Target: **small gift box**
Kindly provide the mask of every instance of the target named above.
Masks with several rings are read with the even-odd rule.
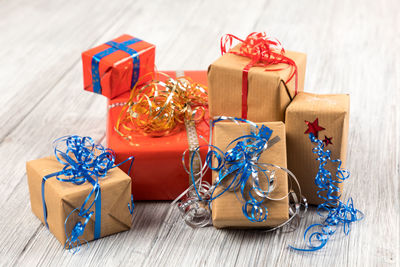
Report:
[[[241,159],[236,163],[241,166],[230,165],[226,170],[234,170],[231,175],[231,178],[225,178],[224,184],[218,182],[219,176],[225,172],[214,171],[212,176],[213,184],[218,186],[212,196],[212,219],[213,225],[217,228],[266,228],[275,227],[284,223],[289,220],[288,179],[287,173],[280,168],[286,168],[286,154],[285,125],[281,122],[269,122],[267,123],[255,123],[260,127],[265,126],[269,128],[268,131],[272,130],[271,138],[281,139],[274,144],[270,143],[267,144],[268,148],[260,155],[258,159],[251,159],[249,164],[255,164],[251,167],[243,167]],[[224,153],[229,153],[233,146],[228,147],[231,142],[243,136],[247,137],[251,136],[252,127],[249,123],[219,122],[214,125],[213,140],[213,145],[223,150]],[[268,198],[261,202],[261,204],[251,210],[251,205],[244,206],[253,198],[258,200],[256,191],[254,192],[255,187],[260,191],[268,192]],[[229,183],[231,188],[238,187],[233,191],[223,191]],[[245,185],[243,192],[241,185],[236,183],[240,179]],[[257,171],[257,177],[254,181],[252,175]],[[234,177],[236,179],[233,185],[230,180]],[[252,172],[252,174],[236,173],[239,172]],[[214,160],[213,166],[218,166],[217,161]],[[264,163],[272,164],[266,167],[262,165]],[[254,143],[250,145],[254,148],[258,146]],[[265,179],[264,173],[268,174],[269,178]],[[246,199],[240,196],[247,195]],[[264,140],[270,140],[269,136]],[[240,154],[243,150],[239,149]],[[260,149],[266,149],[261,146]],[[252,183],[257,180],[256,184]],[[238,142],[245,140],[241,139]]]
[[[103,95],[110,99],[130,90],[137,82],[143,83],[150,79],[150,76],[143,76],[154,71],[155,50],[155,46],[142,40],[125,34],[111,41],[91,49],[82,53],[84,89],[93,92]]]
[[[91,160],[83,149],[81,154],[72,152],[68,149],[67,154],[75,154],[69,158],[60,155],[33,160],[27,162],[26,166],[32,211],[49,229],[60,242],[67,248],[75,248],[88,241],[130,229],[133,205],[131,195],[131,178],[119,168],[114,166],[105,172],[112,164],[105,167],[103,155],[97,160]],[[89,164],[74,161],[81,155]],[[107,174],[104,177],[96,177],[95,173]],[[89,167],[95,167],[85,174]]]
[[[325,200],[317,195],[325,197],[327,192],[318,187],[314,181],[318,171],[319,162],[316,160],[317,156],[313,151],[314,145],[310,140],[309,135],[312,134],[318,139],[322,140],[325,148],[331,151],[331,159],[340,159],[342,163],[341,168],[345,167],[349,121],[349,95],[342,94],[334,95],[320,95],[302,92],[298,94],[286,110],[286,125],[288,152],[288,168],[295,174],[299,181],[303,194],[307,199],[309,204],[322,204]],[[337,164],[330,164],[326,167],[334,177],[337,171]],[[341,182],[337,184],[338,190],[334,189],[330,193],[336,196],[341,196],[342,184]]]
[[[208,72],[209,90],[209,106],[210,116],[229,116],[246,119],[256,122],[275,121],[284,121],[285,109],[297,92],[303,91],[306,62],[306,54],[290,51],[285,51],[277,40],[269,38],[264,34],[255,33],[248,36],[246,40],[241,40],[231,35],[227,36],[221,40],[222,56],[210,65]],[[228,51],[227,45],[231,44],[233,38],[238,40],[242,43]]]
[[[195,139],[202,145],[206,144],[209,138],[209,126],[205,119],[196,124],[197,137],[196,133],[189,135],[184,127],[179,130],[167,135],[159,137],[153,137],[148,135],[138,134],[133,135],[129,142],[115,130],[118,119],[121,114],[122,109],[129,99],[129,94],[127,93],[109,101],[107,128],[106,139],[107,137],[107,146],[116,151],[116,163],[120,162],[130,156],[135,155],[135,165],[134,176],[132,176],[132,191],[136,200],[173,200],[178,196],[189,186],[190,180],[188,173],[182,167],[182,158],[183,152],[189,148],[190,139]],[[173,78],[181,76],[186,76],[191,78],[195,82],[206,85],[207,83],[207,75],[205,71],[168,71],[163,72]],[[205,147],[199,151],[203,158],[207,152],[207,148]],[[211,173],[203,179],[207,181],[211,181]],[[121,170],[128,171],[128,166],[123,165]],[[197,138],[201,136],[204,138]]]

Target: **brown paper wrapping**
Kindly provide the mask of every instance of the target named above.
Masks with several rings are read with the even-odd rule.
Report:
[[[212,219],[214,227],[219,228],[263,228],[276,226],[289,219],[288,206],[288,199],[270,201],[268,200],[264,202],[268,210],[268,217],[266,221],[262,222],[251,222],[242,214],[242,204],[236,197],[234,192],[226,192],[212,202]],[[278,135],[281,140],[262,153],[259,162],[264,163],[271,163],[286,168],[287,164],[286,157],[285,125],[281,122],[270,122],[268,123],[257,123],[258,126],[265,125],[273,130],[272,138]],[[213,144],[224,151],[229,143],[236,138],[246,134],[250,133],[250,125],[246,123],[237,124],[233,122],[220,122],[215,124],[214,131]],[[277,198],[288,195],[288,181],[287,174],[282,171],[276,173],[277,180],[275,189],[270,193],[270,197]],[[213,181],[214,183],[219,173],[213,171]],[[263,190],[266,190],[266,185],[261,183],[260,185]],[[214,195],[216,195],[222,190],[217,188]],[[214,166],[216,166],[216,162],[213,162]]]
[[[248,114],[247,119],[255,122],[278,121],[284,121],[285,110],[295,93],[295,76],[287,85],[285,82],[290,75],[291,68],[284,64],[277,64],[266,67],[252,67],[249,72],[248,79]],[[208,72],[209,96],[209,111],[211,117],[218,116],[225,116],[242,117],[242,73],[244,68],[251,60],[245,57],[227,53],[222,56],[210,65]],[[306,63],[306,54],[296,52],[288,51],[284,54],[295,61],[298,69],[298,92],[303,91]],[[284,70],[276,71],[265,71],[280,68]]]
[[[101,187],[101,237],[130,229],[131,221],[131,215],[128,209],[128,205],[131,201],[131,178],[118,168],[114,168],[108,172],[107,177],[100,179],[99,183]],[[47,209],[47,220],[49,229],[60,242],[63,246],[66,241],[65,227],[64,224],[66,218],[71,211],[76,208],[80,208],[86,198],[93,187],[89,182],[81,185],[75,185],[71,183],[59,181],[54,177],[47,180],[45,184],[45,198]],[[61,170],[64,167],[53,157],[48,157],[30,161],[26,165],[32,212],[44,223],[41,187],[43,177],[47,175]],[[94,226],[95,214],[93,214],[85,229],[84,234],[79,238],[89,241],[94,240]],[[67,232],[69,234],[79,218],[74,214],[68,219]],[[96,212],[94,207],[91,209]]]
[[[332,151],[331,159],[335,159],[339,158],[342,162],[342,169],[345,165],[346,159],[347,143],[349,120],[349,95],[342,94],[338,95],[318,95],[304,92],[297,95],[286,111],[286,124],[288,155],[288,167],[295,175],[299,181],[303,194],[307,199],[309,204],[319,204],[324,201],[318,197],[316,193],[319,189],[314,182],[318,169],[318,163],[316,160],[316,155],[311,151],[315,146],[310,140],[308,134],[304,134],[308,127],[305,123],[305,120],[312,122],[317,118],[320,126],[326,129],[319,132],[319,139],[323,140],[325,136],[332,137],[332,146],[330,143],[326,148]],[[334,176],[336,172],[337,164],[329,163],[327,168]],[[339,184],[341,192],[343,184]]]

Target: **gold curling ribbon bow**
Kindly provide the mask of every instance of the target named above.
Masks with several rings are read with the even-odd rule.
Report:
[[[192,81],[189,77],[181,76],[174,79],[168,75],[161,72],[155,72],[144,76],[142,79],[148,78],[148,75],[152,75],[153,79],[144,85],[139,87],[140,81],[132,88],[129,100],[123,107],[120,114],[115,127],[116,132],[132,143],[132,134],[139,134],[157,137],[165,136],[181,130],[187,121],[193,121],[197,122],[205,118],[205,110],[208,104],[208,94],[206,86]]]

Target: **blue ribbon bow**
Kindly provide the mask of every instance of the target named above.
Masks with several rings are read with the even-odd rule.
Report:
[[[105,43],[111,47],[98,53],[93,56],[91,64],[92,79],[93,87],[93,92],[100,94],[102,93],[101,82],[101,78],[99,72],[99,64],[101,59],[119,50],[126,52],[132,59],[132,65],[133,63],[132,69],[131,88],[138,81],[140,68],[140,60],[139,55],[137,51],[128,46],[141,41],[140,39],[136,38],[132,38],[132,39],[119,43],[112,41]]]
[[[106,177],[108,171],[123,164],[131,159],[128,175],[130,173],[133,163],[134,157],[130,157],[118,165],[114,165],[115,159],[115,154],[111,149],[105,148],[101,144],[96,145],[93,139],[89,137],[71,136],[65,136],[53,141],[54,151],[57,161],[64,165],[62,170],[45,176],[42,180],[42,199],[44,219],[46,227],[48,228],[47,217],[47,210],[45,198],[45,184],[47,180],[53,177],[62,182],[69,182],[76,185],[80,185],[87,182],[92,184],[93,188],[79,209],[74,209],[67,217],[64,224],[67,240],[64,247],[71,248],[80,247],[81,243],[79,239],[82,235],[87,224],[94,213],[90,208],[95,207],[94,239],[101,238],[101,192],[99,179]],[[67,224],[69,217],[77,210],[79,215],[85,222],[78,221],[69,235],[67,232]],[[133,211],[133,197],[132,195],[131,203],[128,207],[131,215]],[[89,202],[93,194],[94,196],[93,201]]]

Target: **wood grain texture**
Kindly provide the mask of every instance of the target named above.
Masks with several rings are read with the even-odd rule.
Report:
[[[400,174],[400,104],[400,31],[400,6],[396,0],[379,1],[313,0],[291,1],[287,0],[255,1],[154,1],[90,1],[2,0],[0,4],[0,123],[0,266],[71,266],[75,265],[184,266],[399,266],[400,218],[399,182]],[[352,226],[350,236],[337,235],[322,251],[311,253],[296,253],[287,249],[288,244],[301,245],[302,229],[319,219],[313,210],[301,221],[300,229],[292,233],[265,233],[257,231],[217,230],[213,228],[191,229],[182,222],[176,209],[171,209],[169,203],[163,202],[136,203],[132,230],[91,242],[90,247],[75,255],[67,252],[30,211],[29,196],[25,170],[25,161],[51,154],[50,141],[65,134],[90,135],[100,142],[104,142],[106,107],[106,98],[83,91],[80,52],[123,33],[131,33],[157,45],[157,65],[159,69],[206,69],[210,63],[218,57],[219,39],[223,33],[234,33],[240,37],[257,30],[265,30],[279,38],[287,49],[302,51],[308,54],[305,89],[310,92],[327,93],[351,93],[351,98],[348,167],[352,174],[344,189],[345,198],[353,196],[356,207],[366,213],[365,220]]]

